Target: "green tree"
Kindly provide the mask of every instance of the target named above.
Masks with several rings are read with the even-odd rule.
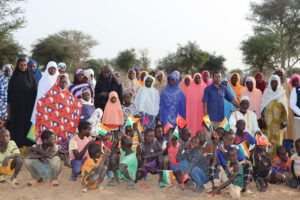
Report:
[[[299,55],[299,51],[297,51],[300,43],[300,0],[265,0],[259,3],[251,2],[251,14],[248,18],[256,23],[255,30],[256,33],[269,34],[273,34],[276,38],[277,46],[280,47],[280,65],[283,69],[287,66],[287,62],[289,59],[290,68],[292,63],[296,62],[297,63],[300,59],[294,59],[294,57]]]
[[[100,59],[90,59],[86,61],[86,68],[88,68],[89,70],[89,68],[94,70],[95,75],[96,75],[100,74],[101,70],[101,69],[103,66],[103,61]]]
[[[225,66],[224,67],[224,62],[227,60],[221,55],[217,56],[214,52],[213,54],[209,54],[209,60],[205,63],[201,69],[201,71],[206,70],[210,71],[211,73],[215,71],[220,71],[224,75],[227,70]]]
[[[150,67],[151,60],[150,59],[148,55],[149,55],[149,53],[148,49],[142,49],[140,50],[139,51],[140,57],[139,59],[143,70],[148,70]]]
[[[15,41],[12,35],[12,33],[19,29],[24,27],[25,23],[25,18],[21,15],[25,12],[24,11],[18,4],[24,0],[1,0],[0,3],[0,65],[2,66],[5,64],[9,63],[13,63],[13,65],[16,61],[17,57],[21,56],[25,56],[21,53],[23,52],[23,48]]]
[[[280,48],[278,45],[276,36],[272,34],[257,34],[255,35],[250,37],[246,40],[242,41],[241,46],[240,48],[243,54],[243,62],[247,65],[249,66],[248,71],[252,74],[257,71],[265,73],[267,71],[271,69],[273,69],[278,65],[280,64]]]
[[[130,48],[132,49],[127,49],[123,51],[120,51],[115,59],[114,58],[115,65],[114,69],[116,70],[120,70],[121,71],[126,72],[130,69],[134,67],[136,67],[140,65],[140,60],[138,59],[134,48]]]
[[[40,64],[45,66],[51,60],[59,62],[61,61],[66,63],[68,67],[67,70],[70,72],[74,72],[76,69],[85,67],[85,61],[89,58],[91,49],[99,43],[91,37],[91,36],[80,31],[75,30],[65,31],[65,30],[58,33],[50,35],[45,38],[39,39],[36,44],[33,45],[32,54],[32,58],[36,60]]]

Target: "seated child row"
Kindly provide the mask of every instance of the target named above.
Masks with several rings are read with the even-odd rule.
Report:
[[[148,172],[159,175],[158,185],[163,188],[168,182],[164,177],[164,173],[172,171],[178,183],[185,181],[183,188],[200,192],[207,190],[211,196],[219,195],[221,190],[228,187],[232,198],[239,198],[242,193],[249,194],[253,193],[246,187],[254,179],[258,189],[262,192],[266,191],[269,183],[287,182],[290,187],[297,188],[300,183],[300,139],[295,141],[297,153],[289,158],[283,145],[277,148],[277,155],[273,160],[273,165],[266,151],[266,143],[257,142],[255,138],[244,131],[244,120],[238,120],[237,125],[237,131],[235,135],[232,131],[225,132],[223,128],[217,128],[213,134],[212,139],[207,141],[204,132],[200,131],[192,138],[190,128],[184,128],[179,134],[177,129],[170,128],[164,136],[162,125],[156,125],[155,130],[149,129],[145,130],[143,137],[139,131],[136,124],[126,122],[125,133],[120,132],[117,139],[111,145],[109,134],[100,133],[95,139],[90,138],[91,124],[85,120],[78,124],[78,134],[71,138],[69,145],[70,160],[72,171],[70,180],[75,181],[81,172],[81,182],[83,186],[83,191],[99,187],[109,170],[114,175],[108,185],[113,186],[119,185],[121,180],[127,181],[128,189],[133,189],[138,181],[146,178]],[[58,149],[54,140],[54,134],[50,131],[44,131],[41,138],[43,143],[31,146],[24,163],[32,176],[32,180],[28,182],[28,186],[36,186],[45,179],[51,179],[51,184],[55,187],[59,185],[57,178],[61,170],[61,164],[58,154]],[[19,184],[16,178],[23,164],[19,151],[14,141],[10,140],[9,130],[0,129],[0,181],[5,183],[5,175],[12,175],[9,182],[15,186]],[[249,159],[245,158],[241,150],[237,148],[237,144],[245,141],[247,145],[256,144]]]

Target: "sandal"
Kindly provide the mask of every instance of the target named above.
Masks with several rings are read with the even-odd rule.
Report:
[[[16,178],[12,179],[10,179],[9,182],[12,186],[16,187],[16,186],[20,185]]]
[[[54,180],[51,182],[53,188],[54,187],[58,187],[59,185],[58,181],[56,180]]]
[[[26,184],[28,185],[26,186],[31,187],[35,187],[39,185],[39,184],[36,180],[32,180]]]

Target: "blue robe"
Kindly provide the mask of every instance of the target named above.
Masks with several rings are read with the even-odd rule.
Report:
[[[228,101],[224,98],[224,110],[225,116],[229,122],[230,115],[231,117],[231,112],[232,112],[236,109],[237,109],[232,103]],[[234,98],[237,101],[236,95],[235,94],[229,83],[229,81],[225,78],[224,77],[221,81],[221,83],[226,82],[227,82],[227,88],[229,92]]]

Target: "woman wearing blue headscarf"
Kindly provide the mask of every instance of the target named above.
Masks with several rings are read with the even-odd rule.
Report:
[[[167,78],[167,85],[162,92],[160,100],[160,112],[159,119],[163,124],[165,127],[168,122],[175,127],[176,123],[176,119],[178,114],[180,114],[185,120],[186,116],[186,101],[185,96],[181,89],[179,88],[178,83],[178,79],[176,75],[177,74],[171,73]]]
[[[27,64],[28,69],[31,71],[36,79],[37,82],[39,82],[40,78],[41,80],[42,74],[39,70],[38,67],[38,63],[34,60],[29,60]]]
[[[232,110],[233,112],[236,108],[232,103],[228,101],[224,98],[224,110],[225,116],[229,122],[229,120]],[[236,95],[235,94],[229,83],[229,81],[225,78],[224,77],[221,81],[221,84],[225,86],[233,97],[237,101]]]

